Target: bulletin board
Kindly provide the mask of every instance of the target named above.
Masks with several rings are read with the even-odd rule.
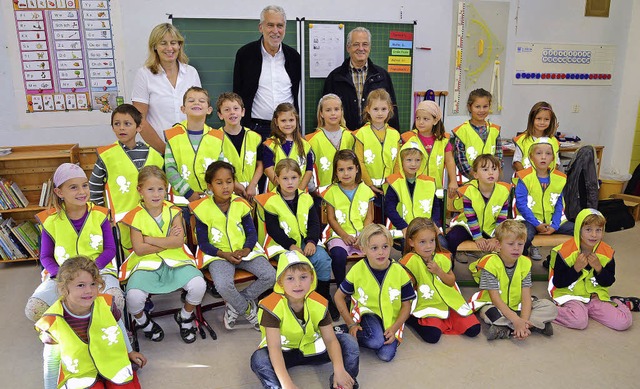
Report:
[[[616,50],[616,46],[612,45],[557,44],[548,43],[516,42],[515,57],[515,68],[512,80],[513,84],[533,84],[540,85],[544,84],[565,85],[612,85]]]
[[[83,111],[99,110],[103,112],[110,112],[117,102],[118,89],[109,0],[15,0],[13,4],[23,83],[26,98],[25,105],[27,113]]]
[[[411,125],[413,58],[413,38],[415,23],[405,23],[334,21],[322,21],[306,20],[303,30],[305,34],[304,63],[305,70],[304,85],[305,111],[305,129],[306,133],[313,132],[317,125],[316,115],[318,102],[321,97],[325,78],[310,78],[310,46],[314,43],[309,41],[309,29],[321,24],[338,24],[342,26],[345,44],[348,32],[357,27],[365,27],[371,32],[372,36],[370,59],[377,65],[389,71],[393,84],[397,101],[401,131],[409,130]],[[349,58],[346,52],[344,58]]]

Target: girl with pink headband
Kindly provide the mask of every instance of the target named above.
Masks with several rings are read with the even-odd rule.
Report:
[[[42,228],[40,260],[44,268],[43,281],[28,300],[25,312],[27,318],[35,322],[41,317],[48,308],[58,300],[59,296],[55,280],[60,267],[66,260],[81,255],[94,260],[105,283],[104,293],[111,295],[118,309],[124,311],[124,297],[117,278],[117,269],[115,261],[116,247],[109,218],[109,209],[95,205],[89,201],[90,195],[88,178],[80,166],[69,163],[64,163],[56,169],[53,177],[54,189],[53,207],[37,214],[36,217]],[[45,368],[45,388],[55,388],[58,377],[60,358],[58,346],[45,344],[44,352]]]

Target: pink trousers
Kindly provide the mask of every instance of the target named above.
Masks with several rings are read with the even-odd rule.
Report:
[[[617,305],[607,302],[602,301],[596,298],[592,298],[588,303],[572,300],[567,302],[561,306],[558,306],[558,315],[554,322],[566,327],[576,329],[586,329],[589,317],[602,324],[615,330],[623,331],[629,328],[632,324],[632,316],[629,308],[618,300],[614,300]]]

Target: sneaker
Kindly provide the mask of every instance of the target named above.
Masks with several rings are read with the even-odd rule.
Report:
[[[144,311],[148,314],[154,311],[155,306],[149,296],[145,302]]]
[[[258,331],[260,331],[260,326],[258,322],[258,308],[256,304],[253,300],[248,300],[249,306],[249,313],[245,315],[246,319],[252,324],[254,329]]]
[[[531,246],[529,251],[529,255],[532,260],[539,261],[543,258],[542,257],[539,251],[539,248],[535,246]]]
[[[512,332],[510,328],[505,326],[501,326],[491,325],[488,331],[487,336],[487,340],[504,339],[509,339],[511,336]]]
[[[225,306],[225,311],[223,320],[225,328],[228,330],[233,330],[236,324],[237,319],[239,315],[239,314],[231,305],[227,303]]]
[[[553,327],[551,322],[546,322],[543,330],[541,330],[541,333],[546,336],[552,336],[554,332]]]

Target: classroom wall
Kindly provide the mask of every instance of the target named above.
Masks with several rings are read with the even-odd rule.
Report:
[[[632,144],[626,140],[632,134],[640,90],[640,77],[636,71],[640,56],[640,49],[636,43],[640,37],[640,2],[625,0],[612,2],[610,18],[584,18],[585,0],[538,0],[533,1],[511,1],[506,49],[507,61],[504,75],[503,112],[493,117],[493,121],[503,126],[504,136],[512,136],[524,128],[529,109],[536,101],[546,100],[552,103],[559,118],[561,131],[577,134],[586,142],[605,145],[603,168],[627,169]],[[399,21],[402,10],[403,21],[417,19],[415,44],[430,47],[431,51],[415,51],[414,56],[414,90],[446,90],[450,88],[449,72],[452,44],[453,0],[406,0],[392,4],[383,0],[370,0],[364,9],[359,2],[325,0],[322,7],[311,14],[305,1],[281,0],[279,4],[283,6],[290,18],[301,17],[331,20]],[[597,44],[613,44],[618,46],[614,83],[611,87],[511,85],[510,81],[515,43],[522,41]],[[120,54],[121,93],[128,102],[135,72],[145,59],[148,34],[155,24],[166,21],[168,12],[177,16],[233,18],[257,18],[266,1],[246,0],[239,9],[237,3],[193,0],[187,4],[170,0],[112,0],[115,43]],[[0,119],[4,125],[0,129],[0,145],[13,145],[76,142],[86,146],[113,142],[108,115],[92,114],[92,123],[79,126],[49,127],[45,119],[41,125],[21,129],[18,111],[23,109],[20,75],[7,60],[0,62]],[[0,36],[0,54],[4,59],[15,53],[16,38],[10,1],[0,2],[0,19],[5,27]],[[467,116],[448,116],[445,123],[449,130],[464,121]],[[570,113],[573,104],[581,105],[581,113]]]

